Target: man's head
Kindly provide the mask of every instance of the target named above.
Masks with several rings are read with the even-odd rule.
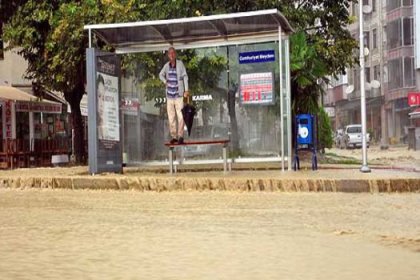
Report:
[[[175,48],[171,47],[168,50],[168,57],[171,63],[175,63],[176,59],[176,52]]]

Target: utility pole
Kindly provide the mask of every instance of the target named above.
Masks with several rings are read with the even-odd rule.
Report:
[[[366,131],[366,113],[365,90],[365,66],[364,45],[363,10],[363,0],[359,0],[359,50],[360,54],[359,59],[360,57],[360,79],[361,101],[361,111],[362,133],[362,165],[360,171],[366,173],[371,171],[367,163],[367,154]]]
[[[380,83],[380,92],[382,100],[381,109],[381,144],[380,149],[388,149],[388,126],[387,115],[385,106],[386,102],[385,100],[384,83],[384,53],[385,49],[384,42],[383,38],[384,38],[383,6],[383,1],[378,1],[378,10],[379,20],[378,29],[380,44],[379,42],[380,64],[380,77],[379,75]]]

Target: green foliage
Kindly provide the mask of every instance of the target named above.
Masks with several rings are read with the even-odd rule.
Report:
[[[118,1],[103,0],[99,1],[90,0],[84,1],[58,0],[54,1],[37,1],[36,5],[31,1],[23,3],[5,27],[5,39],[9,44],[9,49],[19,48],[19,52],[29,63],[26,77],[34,80],[50,89],[64,92],[66,99],[70,102],[73,98],[80,99],[84,92],[83,88],[85,77],[84,73],[85,61],[85,51],[88,39],[87,34],[83,29],[83,25],[101,22],[120,22],[136,20],[141,8],[134,0]],[[75,89],[79,92],[73,97]]]
[[[8,0],[10,1],[0,1],[0,22],[3,23],[7,23],[14,14],[15,14],[19,7],[29,1],[27,0],[12,0],[14,1]]]
[[[325,77],[327,73],[327,67],[323,61],[318,59],[318,56],[316,50],[316,46],[312,44],[310,46],[307,41],[307,37],[303,31],[299,31],[290,37],[291,50],[290,61],[290,69],[292,74],[292,78],[296,81],[298,85],[302,88],[315,84],[319,78]]]
[[[328,75],[328,68],[325,62],[319,58],[316,50],[317,48],[315,44],[309,44],[307,36],[302,30],[290,36],[291,51],[290,62],[290,67],[291,71],[293,100],[292,105],[293,110],[296,114],[301,113],[310,113],[315,114],[318,110],[318,103],[319,97],[324,91],[318,82],[326,79],[326,75]]]
[[[205,52],[203,50],[197,51],[191,50],[177,51],[177,58],[184,62],[188,73],[190,90],[192,95],[196,95],[207,94],[211,91],[217,90],[217,86],[220,78],[220,73],[226,68],[227,62],[225,57],[219,55],[212,49],[206,49]],[[131,76],[137,79],[139,88],[144,89],[146,100],[149,101],[159,97],[165,97],[165,86],[159,79],[158,75],[162,67],[168,60],[166,54],[154,52],[149,54],[143,54],[127,55],[123,57],[123,68],[127,76]],[[206,101],[206,105],[211,107],[216,104],[215,100],[213,105]],[[199,110],[203,103],[199,103],[195,105]],[[215,92],[224,96],[225,90],[223,93]]]
[[[332,148],[333,142],[333,133],[329,117],[322,106],[319,108],[318,117],[318,132],[319,148],[323,150],[326,148]]]
[[[87,33],[83,29],[83,25],[101,22],[130,21],[137,20],[142,6],[137,4],[134,0],[117,1],[107,0],[96,1],[92,0],[81,1],[63,0],[57,0],[51,1],[42,0],[38,1],[20,1],[20,5],[14,6],[8,10],[13,11],[13,16],[8,18],[4,30],[4,38],[9,44],[9,49],[17,48],[18,52],[28,63],[26,78],[33,80],[37,84],[52,90],[63,92],[72,109],[72,121],[75,132],[75,148],[76,160],[80,162],[83,151],[83,130],[80,109],[80,101],[85,91],[85,54],[88,43]]]
[[[83,1],[67,0],[48,0],[30,1],[20,0],[2,2],[1,11],[2,21],[7,23],[4,30],[4,38],[9,44],[9,48],[19,48],[19,53],[30,63],[25,76],[50,89],[63,92],[75,112],[80,113],[79,103],[84,92],[85,78],[85,50],[88,41],[87,34],[83,29],[84,24],[122,22],[176,18],[277,8],[283,13],[297,32],[291,39],[292,96],[294,112],[314,112],[318,106],[317,101],[322,91],[317,82],[326,75],[334,76],[342,73],[355,62],[351,52],[358,46],[345,27],[354,20],[349,15],[347,9],[354,0],[253,0],[202,1],[198,0],[87,0]],[[186,64],[191,82],[191,87],[197,95],[216,88],[220,73],[225,69],[226,61],[216,54],[203,56],[193,51],[185,51],[179,56]],[[147,89],[148,99],[164,94],[163,87],[156,76],[166,59],[163,54],[152,53],[126,56],[123,61],[125,72],[137,78],[138,85]],[[138,76],[138,67],[142,67],[142,76]],[[98,46],[103,46],[102,42],[98,41]],[[139,59],[141,64],[136,64]]]

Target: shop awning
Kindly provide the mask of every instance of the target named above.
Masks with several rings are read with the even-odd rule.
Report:
[[[26,92],[14,87],[8,86],[0,86],[0,99],[2,100],[21,101],[36,101],[36,97]]]
[[[62,113],[62,105],[61,103],[48,100],[39,101],[38,98],[32,95],[17,88],[8,86],[0,86],[0,100],[7,101],[12,101],[16,103],[15,106],[17,112],[38,112],[58,114]]]
[[[413,111],[408,114],[411,119],[420,119],[420,107],[413,110]]]
[[[112,46],[116,49],[116,53],[144,52],[165,50],[170,46],[180,49],[207,47],[271,41],[277,41],[279,38],[279,29],[284,34],[291,34],[293,30],[286,18],[276,9],[217,15],[175,19],[108,24],[85,25],[84,29],[93,32],[108,45]]]

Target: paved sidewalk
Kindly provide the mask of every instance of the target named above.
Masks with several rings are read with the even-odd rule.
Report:
[[[372,167],[372,173],[361,173],[358,166],[338,165],[323,165],[319,171],[306,170],[281,172],[277,165],[264,164],[266,165],[254,165],[252,169],[247,165],[237,165],[233,171],[225,174],[219,166],[183,166],[176,175],[169,175],[167,167],[130,167],[124,168],[124,174],[115,174],[109,173],[92,176],[88,174],[88,166],[52,168],[37,168],[0,171],[0,188],[40,188],[114,190],[163,191],[270,191],[298,192],[302,191],[329,192],[420,192],[420,173],[382,167]]]

